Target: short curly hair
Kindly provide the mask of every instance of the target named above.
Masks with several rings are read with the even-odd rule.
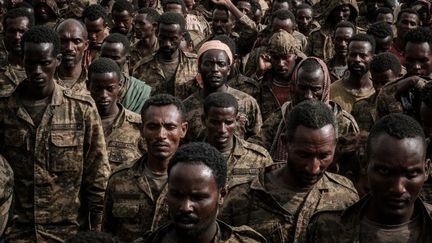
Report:
[[[296,19],[294,15],[291,11],[283,9],[280,9],[272,13],[271,18],[271,23],[273,23],[273,20],[276,19],[284,20],[289,19],[291,20],[293,24],[296,24]]]
[[[52,29],[45,26],[34,26],[26,32],[25,32],[23,36],[22,35],[21,44],[22,50],[24,50],[25,44],[26,43],[34,43],[38,44],[45,43],[49,43],[53,44],[53,53],[56,57],[60,52],[61,43],[60,45],[60,39],[57,33]]]
[[[204,111],[204,115],[208,116],[208,112],[212,107],[221,108],[228,108],[232,107],[236,109],[235,110],[236,114],[238,111],[238,103],[235,97],[232,95],[228,93],[220,92],[216,92],[207,96],[205,100],[203,105]]]
[[[337,29],[340,28],[349,28],[353,29],[353,34],[355,34],[357,30],[357,28],[352,22],[348,21],[343,21],[339,22],[335,27],[335,30],[333,35],[335,35]]]
[[[32,28],[33,27],[35,23],[35,19],[34,15],[30,13],[24,8],[15,8],[8,10],[5,14],[3,18],[3,26],[5,30],[7,26],[7,20],[9,19],[13,19],[21,17],[25,17],[27,18],[29,22],[28,24],[28,28]]]
[[[103,42],[106,43],[121,43],[127,52],[129,52],[130,48],[130,42],[128,38],[124,35],[119,33],[112,33],[105,38]]]
[[[389,36],[392,38],[393,38],[393,32],[392,28],[387,22],[383,21],[379,21],[372,24],[367,31],[367,34],[379,38],[385,38]]]
[[[159,24],[167,24],[165,25],[177,24],[179,25],[182,32],[186,31],[185,30],[185,21],[184,17],[177,13],[170,12],[166,12],[161,15],[159,19]]]
[[[84,10],[82,14],[82,20],[83,22],[86,18],[87,19],[90,21],[94,21],[100,19],[98,18],[102,18],[103,19],[105,24],[107,23],[108,15],[105,9],[105,8],[98,4],[94,4],[87,6]]]
[[[138,9],[138,14],[146,15],[148,20],[152,22],[153,23],[157,23],[159,21],[160,15],[155,9],[151,8],[143,8],[139,10]]]
[[[145,116],[146,111],[148,110],[150,106],[165,106],[172,105],[176,106],[180,114],[182,121],[186,121],[186,111],[185,107],[183,103],[180,99],[169,94],[159,94],[149,98],[144,104],[142,108],[141,113],[142,118],[146,117]]]
[[[191,143],[181,146],[176,152],[170,160],[168,166],[168,178],[170,177],[170,173],[173,167],[179,163],[192,164],[203,164],[211,170],[216,182],[218,189],[222,189],[226,185],[227,173],[227,166],[226,161],[223,155],[215,148],[209,144],[200,142],[196,143]]]
[[[111,13],[116,12],[121,12],[126,11],[130,14],[133,14],[135,10],[133,4],[129,2],[126,0],[116,0],[113,5],[112,8]]]
[[[165,12],[165,8],[167,4],[175,4],[180,5],[183,13],[186,13],[187,11],[186,6],[183,0],[162,0],[162,5],[164,9]]]
[[[117,63],[111,59],[102,57],[99,57],[91,63],[88,69],[88,79],[90,84],[93,74],[99,74],[115,72],[119,80],[121,79],[121,70]]]
[[[410,30],[405,36],[404,40],[405,42],[405,48],[408,42],[418,44],[424,43],[428,43],[429,44],[429,48],[432,48],[432,32],[430,29],[421,27],[423,28],[418,28]]]
[[[317,100],[305,100],[296,105],[287,116],[288,117],[286,123],[287,124],[286,131],[288,141],[292,141],[295,135],[296,130],[298,126],[303,126],[312,129],[319,129],[327,125],[332,125],[335,131],[336,140],[338,132],[338,125],[335,116],[327,104]]]
[[[425,135],[421,125],[414,119],[409,116],[402,114],[398,113],[394,113],[385,116],[378,120],[375,124],[371,129],[368,139],[366,149],[366,154],[368,158],[371,158],[375,145],[374,143],[381,135],[386,134],[397,139],[414,138],[419,138],[423,141],[426,152]]]
[[[371,52],[374,53],[375,53],[376,44],[375,39],[371,36],[367,34],[365,34],[359,33],[361,34],[356,34],[352,36],[349,42],[350,43],[354,42],[355,41],[369,42],[371,45]]]
[[[394,54],[388,52],[384,52],[375,56],[371,62],[370,67],[370,71],[375,72],[387,72],[385,71],[390,70],[397,76],[399,76],[401,72],[402,68],[401,64],[399,60]]]

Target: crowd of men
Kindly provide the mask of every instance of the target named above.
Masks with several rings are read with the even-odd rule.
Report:
[[[432,169],[432,4],[430,0],[202,0],[0,0],[0,242],[59,242],[232,243],[370,243],[432,243]]]

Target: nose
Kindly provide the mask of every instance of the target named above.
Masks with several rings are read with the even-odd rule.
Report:
[[[225,124],[224,123],[220,125],[219,124],[217,131],[219,134],[223,134],[227,132],[227,129]]]
[[[67,51],[72,51],[73,49],[73,45],[71,41],[67,41],[69,42],[66,42],[64,46],[66,52]]]
[[[412,66],[412,69],[417,71],[421,69],[421,64],[419,62],[415,62]]]
[[[406,191],[405,182],[404,184],[404,179],[401,177],[399,177],[394,180],[392,185],[391,186],[391,192],[395,194],[400,195],[404,194]]]
[[[315,175],[319,174],[320,170],[320,161],[318,159],[314,158],[312,162],[307,165],[306,170],[310,175]]]
[[[188,213],[189,213],[193,212],[193,208],[192,203],[190,200],[186,199],[183,199],[185,200],[182,200],[180,204],[179,211],[183,213],[183,214]]]
[[[314,99],[315,98],[313,93],[309,88],[305,93],[304,97],[306,98],[304,99],[311,100],[309,99]]]
[[[161,127],[158,132],[158,134],[157,134],[159,139],[166,139],[167,135],[167,130],[163,127]]]

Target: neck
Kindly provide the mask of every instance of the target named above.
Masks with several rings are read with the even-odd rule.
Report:
[[[407,222],[415,216],[415,204],[411,205],[411,206],[406,214],[407,215],[401,216],[389,215],[385,213],[385,210],[381,210],[379,206],[375,203],[373,196],[372,197],[366,208],[366,210],[365,214],[368,219],[372,221],[380,224],[389,225],[397,225],[402,224]]]
[[[203,90],[204,98],[205,98],[209,95],[216,92],[226,92],[228,88],[228,85],[225,84],[220,87],[216,89],[214,89],[204,86]]]
[[[82,72],[82,62],[79,62],[78,64],[72,67],[67,67],[61,64],[58,70],[58,76],[63,79],[78,79],[80,76]]]
[[[231,152],[234,146],[234,137],[232,137],[228,143],[222,147],[223,148],[218,149],[222,154],[226,153]]]
[[[20,58],[21,54],[17,53],[14,53],[10,52],[7,57],[8,64],[14,67],[21,68],[23,67],[22,59]]]
[[[152,172],[159,174],[166,174],[167,172],[169,160],[170,160],[171,156],[170,157],[161,159],[154,156],[150,153],[148,153],[147,166]]]
[[[277,171],[276,172],[275,176],[280,185],[284,185],[290,188],[292,188],[296,191],[308,191],[312,188],[310,187],[301,187],[303,186],[299,185],[299,182],[295,175],[290,171],[289,166],[285,165],[284,167]]]
[[[187,243],[194,242],[207,243],[211,243],[214,239],[217,232],[217,223],[215,220],[214,222],[209,228],[202,232],[200,234],[193,237],[188,236],[184,236],[181,234],[177,234],[176,232],[176,239],[177,237],[179,243]]]
[[[404,47],[405,43],[404,44],[404,39],[400,37],[398,37],[394,40],[394,44],[399,51],[402,51]]]
[[[151,36],[146,38],[141,39],[140,46],[141,48],[148,49],[152,47],[157,40],[156,36],[154,35]]]
[[[334,60],[336,66],[346,66],[347,64],[347,60],[345,55],[335,55]]]
[[[369,71],[362,76],[358,76],[350,75],[348,79],[346,80],[349,87],[351,87],[357,89],[361,89],[368,88],[372,86],[372,83],[370,79],[369,78]]]
[[[110,117],[117,116],[119,114],[120,110],[118,106],[118,105],[115,105],[115,106],[111,112],[103,113],[104,112],[99,112],[101,119],[104,119]],[[116,103],[117,104],[117,101]]]
[[[52,96],[52,93],[53,95],[55,85],[53,79],[50,84],[42,88],[35,88],[27,84],[24,88],[23,86],[23,98],[25,98],[27,100],[41,100],[48,97]]]
[[[179,49],[177,49],[174,53],[169,56],[161,55],[159,55],[159,58],[164,61],[168,61],[166,62],[172,61],[176,59],[178,59],[179,53]]]

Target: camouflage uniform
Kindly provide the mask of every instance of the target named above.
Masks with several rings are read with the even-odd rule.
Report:
[[[264,243],[267,241],[262,236],[251,228],[246,226],[233,227],[221,221],[217,220],[217,232],[214,239],[210,242],[217,243]],[[170,223],[159,228],[154,232],[144,237],[144,239],[139,239],[133,243],[138,243],[142,242],[147,243],[162,243],[164,238],[166,234],[173,230],[173,225]]]
[[[418,114],[414,111],[405,109],[408,107],[404,107],[400,99],[396,99],[396,93],[399,87],[402,82],[400,82],[409,76],[406,75],[401,78],[392,82],[387,83],[381,90],[377,97],[376,106],[378,119],[382,117],[391,113],[405,113],[413,116],[418,119]],[[432,79],[431,77],[421,77],[417,84],[413,87],[412,92],[418,96],[420,91],[424,85]],[[412,107],[415,109],[420,107]]]
[[[325,243],[356,243],[360,242],[360,231],[361,220],[364,214],[365,206],[370,200],[371,196],[367,195],[358,202],[344,210],[345,209],[331,209],[317,213],[312,219],[308,227],[306,238],[303,242],[314,243],[314,242]],[[432,206],[421,201],[421,199],[417,199],[415,203],[417,209],[418,209],[422,224],[421,235],[421,239],[417,242],[432,242],[432,236],[429,230],[432,226]]]
[[[17,69],[8,64],[4,65],[5,66],[0,67],[0,97],[10,96],[9,95],[14,91],[21,81],[23,81],[26,77],[26,75],[25,70],[21,69]]]
[[[2,98],[0,102],[0,114],[2,114],[0,121],[0,137],[2,152],[8,161],[14,161],[11,165],[15,174],[15,199],[12,224],[6,233],[7,239],[13,242],[48,242],[61,241],[73,235],[80,229],[87,230],[89,226],[96,227],[101,224],[103,207],[103,198],[110,170],[103,131],[100,118],[93,100],[86,96],[78,96],[55,83],[51,100],[38,127],[35,126],[33,121],[23,105],[18,101],[22,87],[21,84],[11,96]],[[24,80],[22,84],[28,81]]]
[[[321,28],[317,30],[312,32],[309,37],[308,50],[307,48],[306,54],[309,56],[314,56],[322,59],[327,62],[335,55],[333,41],[334,26],[330,26],[329,20],[330,14],[334,9],[342,5],[349,4],[351,10],[350,13],[350,22],[355,23],[358,13],[358,6],[356,0],[332,0],[328,1],[320,1],[321,6],[316,10],[321,9],[326,11],[322,11],[322,18],[324,22]]]
[[[0,65],[6,65],[7,63],[7,53],[6,48],[4,42],[4,35],[3,31],[1,32],[0,33]]]
[[[233,95],[236,99],[239,105],[237,126],[235,133],[241,138],[246,138],[259,134],[261,130],[262,121],[260,109],[255,99],[249,95],[241,91],[229,87],[225,92]],[[204,99],[202,90],[196,92],[183,101],[186,109],[186,118],[188,122],[188,129],[186,141],[202,141],[205,136],[205,129],[202,124],[201,117],[203,114],[203,107]]]
[[[57,4],[59,8],[60,17],[65,18],[76,18],[78,19],[82,17],[82,13],[84,9],[88,6],[92,4],[97,4],[100,2],[97,0],[76,0],[72,1],[62,0],[56,0]]]
[[[269,153],[264,148],[260,146],[246,141],[235,136],[233,137],[235,146],[232,151],[227,160],[227,184],[230,188],[236,185],[248,182],[251,179],[258,174],[259,170],[264,167],[271,165],[273,162]]]
[[[281,108],[276,111],[264,122],[260,136],[253,137],[248,141],[259,144],[266,148],[272,156],[273,160],[278,161],[285,161],[288,155],[285,147],[281,141],[280,136],[285,132],[286,128],[286,121],[289,114],[293,107],[292,102],[286,102]],[[360,131],[356,121],[355,121],[354,117],[345,111],[336,103],[330,101],[329,105],[333,112],[335,116],[338,123],[338,136],[344,136],[351,133],[357,133]],[[283,112],[283,108],[285,111]]]
[[[228,85],[233,88],[241,91],[253,97],[258,97],[260,93],[260,86],[258,82],[252,78],[246,76],[239,73],[232,78],[228,80]]]
[[[196,15],[192,13],[188,13],[185,18],[186,22],[186,30],[188,31],[191,36],[192,41],[194,46],[197,45],[208,36],[211,35],[211,27],[210,25],[205,18],[201,15]]]
[[[62,18],[60,16],[60,10],[56,1],[57,0],[33,0],[33,6],[35,6],[40,3],[44,3],[51,9],[55,16],[55,19],[50,20],[50,21],[43,24],[45,26],[51,28],[55,28],[59,22],[60,23],[62,20]],[[69,2],[68,3],[69,5]]]
[[[154,93],[158,94],[163,93],[167,93],[180,98],[184,99],[193,93],[193,81],[198,71],[198,62],[196,54],[184,52],[180,50],[179,61],[177,69],[174,75],[174,82],[170,80],[166,80],[163,72],[162,65],[158,60],[158,54],[155,54],[152,59],[143,59],[137,64],[132,76],[144,81],[152,87]]]
[[[145,155],[135,162],[133,166],[120,169],[111,175],[108,185],[105,198],[104,219],[104,231],[108,232],[117,237],[122,241],[129,242],[140,237],[147,231],[153,231],[161,225],[167,222],[169,218],[168,213],[168,208],[166,202],[166,195],[168,187],[166,186],[155,196],[147,177],[144,175],[145,165],[147,162],[147,155]]]
[[[121,110],[108,131],[104,131],[110,165],[112,171],[114,171],[117,167],[125,165],[131,165],[135,161],[142,156],[145,151],[145,144],[140,132],[141,125],[142,123],[141,116],[125,108],[119,104]]]
[[[353,108],[351,113],[357,122],[359,126],[360,130],[369,131],[376,121],[377,120],[376,101],[377,95],[375,92],[375,94],[365,99],[360,100],[354,103]]]
[[[90,96],[90,92],[87,88],[87,82],[86,84],[87,76],[87,71],[83,68],[81,73],[77,80],[72,83],[61,79],[59,76],[58,72],[55,73],[55,81],[61,86],[71,90],[74,94],[79,95],[86,95]]]
[[[1,204],[0,205],[0,235],[3,235],[5,227],[6,227],[9,220],[10,211],[13,198],[14,174],[12,168],[6,159],[1,155],[0,156],[0,200]],[[3,241],[4,239],[0,236],[0,240]]]
[[[266,174],[287,165],[284,163],[279,163],[265,168],[250,182],[239,185],[231,189],[225,201],[220,215],[220,219],[234,226],[247,225],[251,227],[264,236],[269,243],[299,242],[300,238],[306,233],[307,224],[314,213],[320,210],[328,208],[333,209],[343,209],[352,204],[358,200],[357,192],[351,182],[346,178],[326,171],[323,176],[314,186],[303,200],[300,207],[297,211],[297,215],[292,215],[275,199],[267,188],[264,179]]]
[[[151,49],[148,55],[144,55],[140,46],[142,41],[140,40],[134,44],[130,47],[130,58],[129,63],[130,73],[132,73],[137,64],[141,62],[140,61],[144,59],[147,60],[154,56],[159,48],[158,40],[157,39],[151,48]]]

